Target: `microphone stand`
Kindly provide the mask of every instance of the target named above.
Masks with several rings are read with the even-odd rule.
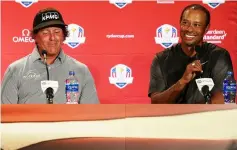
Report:
[[[49,86],[46,90],[46,97],[48,100],[49,105],[50,104],[53,104],[53,96],[54,98],[53,89],[50,87]]]
[[[206,104],[211,104],[211,96],[210,92],[205,96],[204,97],[204,98],[206,102]]]
[[[49,87],[48,87],[45,92],[46,93],[46,97],[48,101],[48,104],[53,104],[53,100],[54,96],[53,92],[53,88]],[[44,57],[44,63],[46,67],[47,75],[47,80],[49,80],[49,74],[47,62],[46,60],[48,59],[46,59],[47,51],[44,50],[43,49],[42,54]]]
[[[211,104],[211,94],[209,90],[209,87],[206,85],[205,84],[202,88],[202,90],[206,104]]]

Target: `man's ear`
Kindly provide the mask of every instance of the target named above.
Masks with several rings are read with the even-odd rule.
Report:
[[[34,39],[35,39],[35,35],[32,30],[30,33],[31,38]]]
[[[207,27],[205,29],[205,34],[208,32],[210,25],[211,24],[207,25]]]
[[[37,45],[37,42],[35,40],[36,34],[35,34],[31,31],[30,35],[33,40],[34,40],[36,45]]]

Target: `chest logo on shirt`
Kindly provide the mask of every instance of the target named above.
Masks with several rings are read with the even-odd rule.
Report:
[[[109,81],[110,83],[115,85],[117,87],[121,89],[127,86],[127,85],[132,83],[133,81],[132,72],[131,68],[128,67],[128,66],[121,64],[119,64],[111,68],[110,73]]]
[[[28,80],[35,79],[35,80],[40,77],[40,74],[35,70],[29,70],[23,77],[23,79]]]
[[[178,43],[179,39],[179,37],[177,37],[177,30],[174,26],[167,24],[165,24],[161,26],[156,29],[156,35],[155,40],[156,44],[160,44],[162,47],[167,48],[171,47],[174,44]]]

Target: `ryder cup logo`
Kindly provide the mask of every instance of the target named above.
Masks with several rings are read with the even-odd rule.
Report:
[[[177,36],[177,29],[174,27],[168,24],[165,24],[157,28],[156,33],[156,35],[155,40],[156,44],[160,44],[162,47],[167,48],[171,47],[173,44],[178,43],[179,38]]]
[[[67,37],[64,43],[68,45],[69,47],[74,48],[78,47],[80,44],[85,43],[84,30],[82,27],[76,24],[70,24],[68,25],[69,37]]]
[[[20,3],[23,7],[28,8],[29,7],[34,3],[38,2],[38,0],[15,0],[15,2]]]
[[[128,66],[121,64],[119,64],[111,68],[109,80],[110,83],[115,85],[117,87],[121,89],[127,86],[127,85],[132,83],[133,81],[132,72],[131,68],[128,67]]]
[[[217,8],[220,4],[225,3],[225,0],[203,0],[204,5],[205,4],[209,4],[207,5],[214,9],[215,8]]]
[[[127,4],[132,3],[132,0],[109,0],[110,3],[113,4],[117,7],[121,9],[125,7]]]

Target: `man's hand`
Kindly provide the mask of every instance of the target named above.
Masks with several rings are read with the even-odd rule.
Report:
[[[196,60],[192,62],[193,63],[188,64],[184,73],[181,79],[180,78],[180,83],[182,84],[186,84],[190,82],[196,75],[195,72],[202,72],[202,66],[200,62],[200,60]]]

